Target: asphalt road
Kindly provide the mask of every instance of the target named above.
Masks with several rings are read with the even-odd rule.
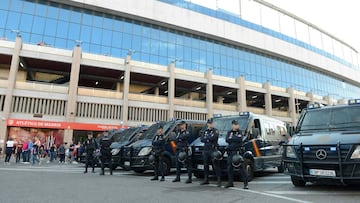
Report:
[[[256,177],[249,185],[251,189],[247,190],[241,189],[243,184],[237,181],[234,188],[229,189],[221,188],[216,188],[214,179],[209,186],[199,186],[201,180],[195,179],[192,184],[185,184],[186,175],[182,174],[182,182],[178,183],[173,183],[170,181],[174,178],[174,174],[167,177],[165,182],[151,181],[152,173],[151,171],[139,174],[130,171],[116,170],[113,176],[110,176],[108,170],[106,176],[99,176],[100,169],[96,168],[96,173],[83,174],[83,164],[66,164],[68,165],[49,164],[45,164],[33,166],[20,164],[18,165],[12,164],[8,166],[1,163],[0,170],[0,202],[5,203],[9,202],[13,203],[18,202],[49,202],[53,203],[78,202],[133,202],[224,202],[255,202],[267,203],[298,202],[302,203],[313,202],[335,203],[342,202],[360,202],[360,187],[353,187],[318,185],[310,184],[303,188],[296,188],[292,185],[289,177],[283,174],[276,173],[276,170],[269,170]],[[222,185],[226,185],[226,180],[224,180]]]

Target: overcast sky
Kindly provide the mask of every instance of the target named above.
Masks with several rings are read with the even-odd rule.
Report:
[[[360,0],[264,0],[272,4],[298,16],[328,32],[355,48],[360,53]],[[253,22],[259,24],[266,24],[278,28],[279,26],[276,15],[271,17],[269,13],[265,15],[265,9],[262,10],[263,16],[267,16],[260,23],[259,18],[259,8],[257,3],[255,3],[251,0],[187,0],[214,9],[218,8],[226,10],[239,15],[239,10],[241,10],[242,16],[245,20],[248,19]],[[288,21],[290,24],[282,24],[282,30],[289,29],[287,35],[292,36],[293,28],[291,28],[291,21]],[[303,29],[301,36],[305,36],[308,40],[307,29]],[[313,43],[318,41],[320,47],[322,42],[318,39],[312,39]],[[243,5],[239,8],[239,2]],[[299,38],[300,40],[304,40],[304,38]],[[300,30],[295,31],[300,33]]]
[[[360,0],[265,0],[271,3],[292,13],[316,25],[341,39],[346,42],[352,46],[360,52]]]

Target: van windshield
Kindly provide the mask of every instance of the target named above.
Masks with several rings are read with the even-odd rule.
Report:
[[[159,125],[163,126],[163,132],[165,133],[168,128],[170,127],[169,125],[173,123],[171,122],[166,122],[168,123],[162,122],[154,124],[144,133],[144,139],[153,139],[157,132],[158,127]]]
[[[299,131],[322,130],[353,130],[353,128],[360,128],[360,106],[355,106],[351,107],[347,106],[345,107],[340,107],[325,109],[320,109],[308,111],[306,112],[298,129]]]
[[[214,119],[214,127],[219,130],[220,137],[221,136],[225,136],[229,130],[230,131],[232,128],[232,122],[233,120],[237,120],[239,123],[239,127],[241,131],[246,130],[247,126],[248,126],[249,118],[247,117],[231,117],[227,118],[220,118]]]
[[[117,142],[122,142],[127,141],[130,137],[136,130],[138,128],[131,128],[129,129],[128,129],[118,132],[115,133],[113,137],[114,137],[114,141]]]

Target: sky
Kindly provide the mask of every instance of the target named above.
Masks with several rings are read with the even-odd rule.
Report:
[[[360,0],[264,0],[291,13],[317,26],[345,42],[360,52],[360,26],[358,21],[360,20]],[[245,20],[247,15],[251,19],[258,18],[258,7],[250,0],[187,0],[195,3],[215,9],[218,8],[239,14],[239,10],[243,12],[243,17]],[[273,18],[267,18],[264,20],[269,22],[259,22],[262,23],[274,24],[271,26],[278,26],[276,20],[277,16],[273,16]],[[282,29],[286,29],[290,24],[282,25]],[[239,9],[239,1],[241,2],[243,8]],[[264,13],[267,11],[263,10],[261,11]],[[321,40],[312,40],[316,42]]]

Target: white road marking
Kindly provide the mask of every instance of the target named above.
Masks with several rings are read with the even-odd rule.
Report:
[[[256,191],[248,189],[243,189],[234,187],[229,189],[233,190],[237,190],[239,191],[252,193],[261,195],[275,198],[280,199],[286,200],[288,201],[302,203],[313,203],[311,202],[302,200],[288,197],[283,196],[275,194],[268,193],[266,192]]]
[[[278,195],[354,195],[358,196],[360,195],[359,193],[351,192],[342,191],[340,192],[334,192],[328,193],[330,192],[311,191],[266,191],[264,192]]]
[[[291,182],[289,181],[252,181],[249,183],[254,184],[291,184]]]

